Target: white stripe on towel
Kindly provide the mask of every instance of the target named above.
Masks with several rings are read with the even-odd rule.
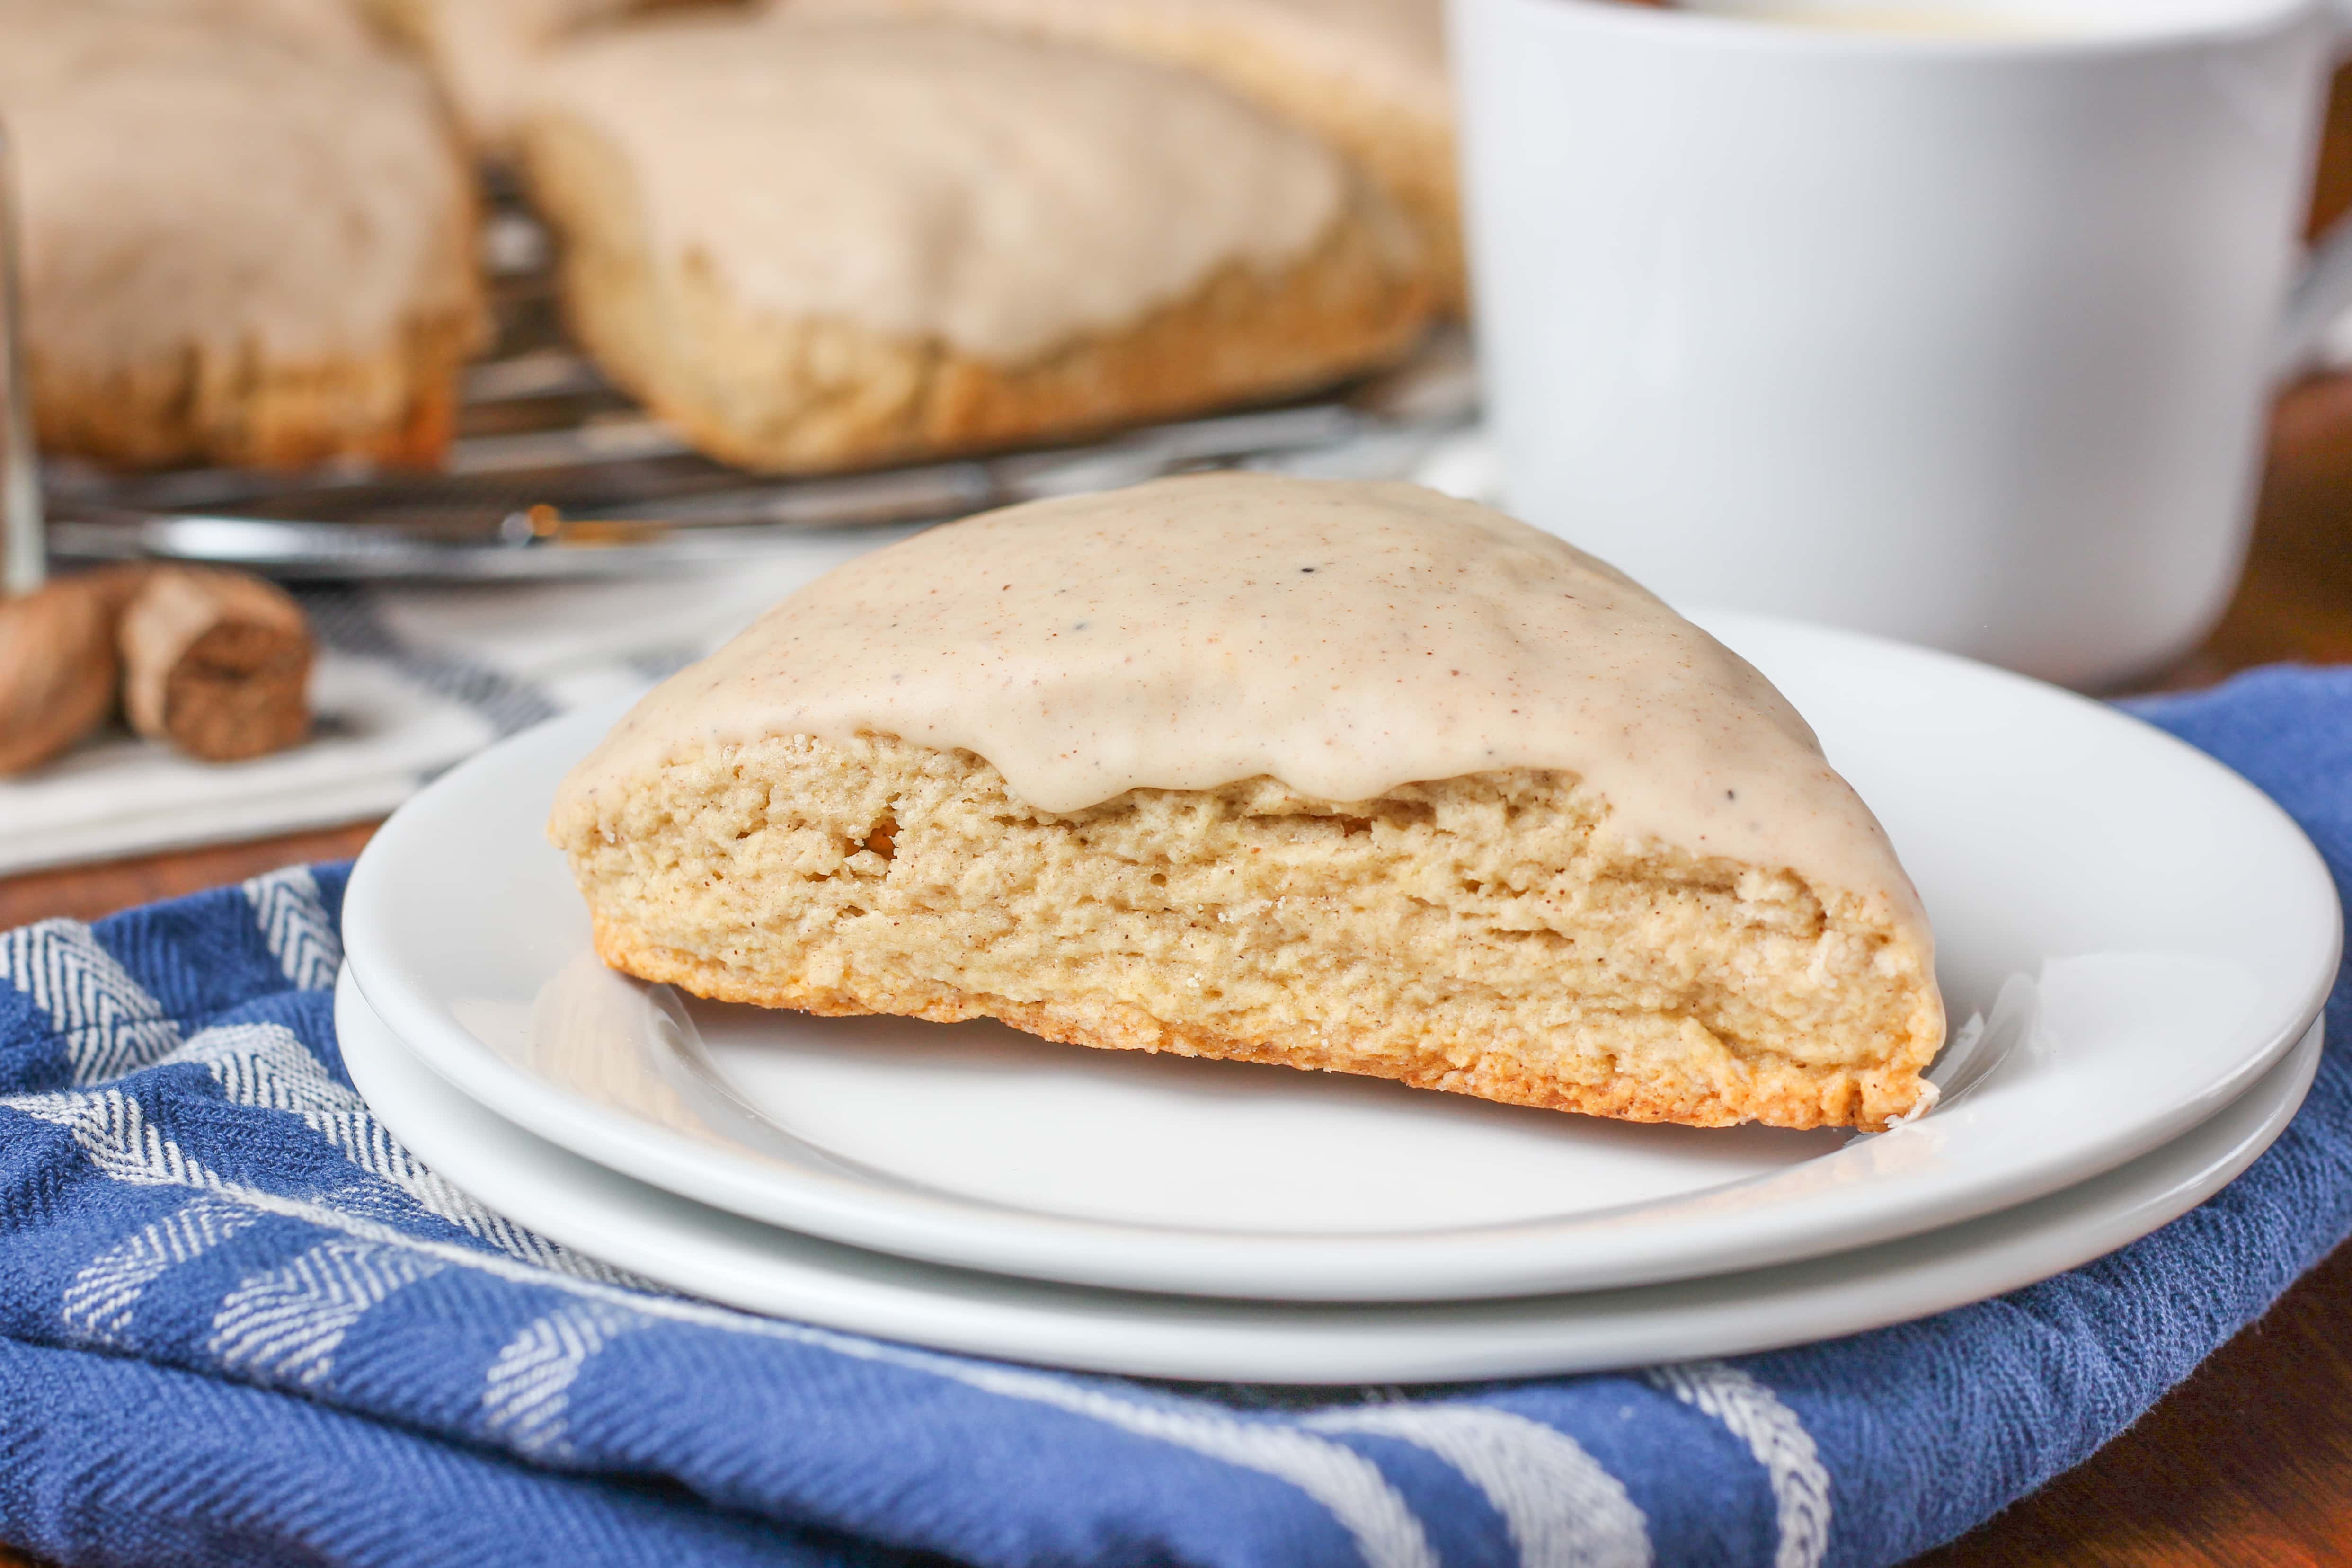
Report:
[[[1715,1419],[1744,1443],[1766,1471],[1776,1507],[1779,1543],[1772,1568],[1818,1568],[1829,1546],[1832,1514],[1829,1477],[1814,1442],[1797,1414],[1763,1384],[1738,1368],[1718,1362],[1697,1362],[1655,1368],[1648,1375],[1653,1384]]]
[[[132,1313],[146,1287],[168,1270],[193,1260],[251,1226],[261,1218],[258,1211],[241,1204],[205,1196],[196,1197],[110,1249],[79,1271],[63,1294],[59,1311],[67,1328],[92,1343],[118,1346],[124,1343]]]
[[[488,1427],[530,1457],[569,1456],[569,1395],[585,1364],[615,1337],[655,1323],[643,1313],[604,1302],[571,1302],[534,1321],[503,1348],[490,1368],[482,1398]]]
[[[293,866],[251,879],[240,884],[265,943],[289,983],[300,989],[325,989],[332,988],[343,956],[340,940],[312,875],[306,867]]]
[[[1654,1557],[1645,1517],[1621,1483],[1571,1437],[1548,1426],[1507,1411],[1477,1406],[1390,1404],[1328,1410],[1307,1417],[1305,1424],[1322,1431],[1356,1432],[1391,1437],[1417,1445],[1454,1466],[1477,1487],[1504,1518],[1523,1568],[1649,1568]]]
[[[323,1382],[332,1371],[333,1357],[351,1328],[378,1304],[402,1288],[441,1271],[446,1264],[401,1247],[333,1236],[279,1267],[247,1280],[224,1299],[205,1347],[227,1368],[273,1382],[310,1388]]]
[[[0,978],[15,985],[47,1015],[63,1041],[73,1083],[85,1084],[113,1079],[149,1064],[180,1043],[179,1030],[152,997],[99,944],[88,926],[76,921],[54,919],[0,934]]]
[[[291,1113],[345,1155],[355,1166],[397,1189],[425,1209],[517,1257],[556,1270],[610,1281],[627,1276],[562,1249],[479,1204],[415,1159],[381,1124],[355,1092],[333,1080],[291,1031],[276,1024],[225,1025],[194,1036],[173,1059],[204,1064],[230,1103]]]
[[[953,1381],[978,1391],[1051,1406],[1286,1481],[1323,1506],[1350,1535],[1369,1568],[1437,1568],[1437,1559],[1418,1518],[1371,1462],[1341,1445],[1280,1423],[1122,1398],[1096,1386],[1042,1373],[960,1359],[806,1325],[760,1318],[677,1297],[648,1295],[460,1244],[414,1238],[389,1225],[320,1203],[226,1181],[146,1124],[138,1103],[118,1090],[0,1097],[0,1106],[63,1127],[103,1176],[131,1185],[194,1187],[212,1191],[261,1211],[299,1219],[385,1249],[400,1249],[436,1267],[457,1267],[507,1281],[562,1290],[576,1297],[641,1312],[649,1318],[778,1341]]]

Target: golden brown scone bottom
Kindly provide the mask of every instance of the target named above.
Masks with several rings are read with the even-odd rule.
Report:
[[[1078,813],[1041,813],[1012,797],[980,758],[871,736],[845,747],[789,737],[677,761],[615,797],[591,800],[551,825],[591,906],[599,954],[617,969],[716,999],[834,1014],[892,1013],[945,1021],[987,1015],[1054,1040],[1356,1072],[1499,1101],[1639,1121],[1878,1128],[1918,1107],[1943,1018],[1919,952],[1861,900],[1810,889],[1790,873],[1619,844],[1599,829],[1608,808],[1570,775],[1524,768],[1403,787],[1370,802],[1314,801],[1263,778],[1204,791],[1138,790]]]
[[[222,354],[192,343],[116,373],[93,376],[32,352],[27,359],[38,441],[43,449],[133,468],[199,463],[283,469],[344,458],[398,466],[426,466],[439,462],[456,429],[460,370],[481,336],[481,319],[470,300],[463,309],[413,321],[381,353],[308,363],[276,361],[252,350]]]
[[[644,211],[626,164],[591,128],[553,114],[525,126],[525,164],[536,200],[563,235],[562,298],[571,327],[607,373],[706,453],[740,466],[781,473],[814,472],[1068,436],[1311,389],[1398,360],[1412,347],[1431,319],[1435,285],[1402,217],[1369,186],[1313,253],[1276,276],[1229,266],[1194,295],[1115,333],[1086,339],[1024,364],[998,364],[934,341],[889,336],[845,320],[783,318],[746,307],[698,257],[667,266],[650,249]]]

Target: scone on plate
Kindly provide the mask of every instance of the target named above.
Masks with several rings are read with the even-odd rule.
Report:
[[[524,165],[534,197],[562,234],[565,303],[576,332],[609,373],[710,454],[756,469],[805,471],[1037,440],[1299,390],[1394,360],[1417,339],[1431,308],[1431,275],[1395,206],[1322,144],[1192,75],[1110,55],[948,23],[691,21],[635,26],[572,46],[546,64],[524,135]]]
[[[885,14],[954,16],[1160,59],[1201,72],[1253,101],[1312,131],[1360,162],[1412,219],[1437,271],[1442,304],[1455,314],[1465,308],[1465,288],[1451,90],[1445,58],[1442,0],[770,0],[783,14]]]
[[[201,462],[278,466],[343,457],[410,464],[437,459],[454,426],[458,368],[481,334],[483,314],[474,263],[475,202],[467,173],[427,86],[409,67],[369,48],[330,47],[267,27],[194,18],[205,6],[7,0],[0,5],[0,92],[20,195],[26,355],[38,438],[46,448],[131,466]]]
[[[569,857],[606,963],[708,998],[822,1012],[996,1018],[1053,1040],[1363,1073],[1507,1102],[1644,1121],[1879,1128],[1933,1102],[1923,1076],[1944,1035],[1928,923],[1885,833],[1787,702],[1758,672],[1611,568],[1503,515],[1416,487],[1217,474],[1010,508],[945,527],[849,563],[790,598],[733,643],[652,692],[561,787],[549,832]]]

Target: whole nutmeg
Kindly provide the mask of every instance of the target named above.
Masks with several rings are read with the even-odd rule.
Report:
[[[114,710],[120,674],[114,625],[123,583],[114,575],[101,572],[58,580],[33,592],[0,601],[0,776],[23,772],[60,755],[105,722]]]
[[[122,694],[126,717],[137,732],[205,761],[238,761],[282,749],[304,740],[311,726],[307,690],[315,650],[306,616],[292,598],[271,583],[236,571],[169,565],[150,570],[121,611],[117,640],[123,668]]]

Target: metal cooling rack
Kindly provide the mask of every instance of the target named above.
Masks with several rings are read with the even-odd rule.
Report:
[[[420,475],[341,465],[285,476],[221,468],[123,476],[55,458],[41,467],[50,556],[84,561],[156,558],[234,565],[282,579],[528,579],[612,575],[754,558],[813,531],[941,519],[1020,500],[1107,488],[1192,469],[1249,465],[1344,476],[1401,476],[1472,419],[1475,395],[1466,340],[1458,332],[1436,333],[1409,365],[1319,397],[1214,417],[1136,428],[1094,443],[803,479],[761,478],[701,456],[607,382],[563,338],[543,231],[509,192],[498,193],[483,240],[498,334],[493,354],[467,371],[458,436],[442,470]]]

